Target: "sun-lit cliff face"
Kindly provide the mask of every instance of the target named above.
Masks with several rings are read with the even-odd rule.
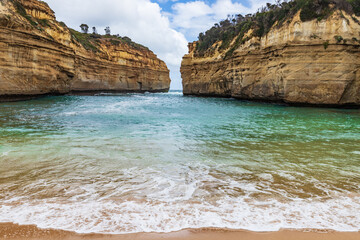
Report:
[[[54,93],[61,94],[77,91],[135,91],[139,92],[148,91],[168,91],[170,84],[169,71],[165,63],[159,59],[152,51],[127,39],[114,36],[104,36],[89,34],[82,34],[70,29],[63,23],[56,21],[54,13],[45,2],[34,0],[1,0],[0,5],[0,95],[3,99],[11,97]]]
[[[189,54],[185,55],[182,62],[181,71],[183,80],[184,94],[233,97],[241,99],[284,102],[288,103],[342,106],[347,105],[360,106],[360,18],[337,9],[327,18],[322,20],[316,19],[309,21],[301,21],[299,13],[280,27],[272,27],[268,33],[261,37],[244,37],[245,41],[235,48],[231,56],[227,55],[227,51],[219,51],[220,41],[214,44],[211,52],[200,57],[196,55],[196,42],[189,44]],[[252,28],[243,36],[251,36]],[[234,39],[228,49],[235,45]]]

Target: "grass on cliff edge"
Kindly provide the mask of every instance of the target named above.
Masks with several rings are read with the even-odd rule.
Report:
[[[86,50],[90,50],[96,53],[97,52],[99,52],[99,46],[97,42],[96,43],[96,38],[91,38],[91,35],[81,33],[73,29],[69,28],[71,34],[73,39],[74,40],[80,43]]]
[[[131,38],[127,37],[128,36],[122,37],[118,35],[98,35],[104,38],[110,38],[110,40],[111,44],[115,45],[119,45],[121,43],[126,44],[136,49],[141,50],[149,50],[148,48],[142,45],[132,41]]]
[[[134,42],[128,37],[121,37],[117,35],[110,35],[90,34],[82,33],[75,30],[69,28],[73,38],[81,44],[85,49],[90,50],[94,52],[99,52],[99,39],[103,38],[108,39],[112,45],[120,45],[121,43],[126,44],[132,47],[133,48],[140,50],[149,50],[148,48],[140,44]]]
[[[360,17],[360,0],[293,0],[288,2],[284,1],[273,4],[268,3],[265,7],[259,9],[257,13],[244,16],[240,14],[217,23],[210,29],[205,32],[199,34],[198,41],[195,52],[195,56],[202,57],[206,54],[212,55],[217,48],[220,52],[226,50],[225,58],[231,57],[235,49],[245,42],[244,34],[251,29],[254,30],[251,37],[262,37],[268,33],[273,26],[280,27],[284,23],[291,20],[298,11],[300,11],[300,17],[302,21],[307,21],[315,19],[319,21],[328,17],[336,10],[339,9],[344,11],[350,14],[354,14]],[[235,44],[229,49],[230,45],[236,36]],[[221,41],[221,45],[212,46],[216,43]]]

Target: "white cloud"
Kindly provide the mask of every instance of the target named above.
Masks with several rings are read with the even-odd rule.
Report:
[[[204,27],[208,27],[212,25],[212,21],[211,20],[213,12],[213,9],[202,1],[193,1],[195,2],[181,3],[175,4],[173,7],[172,26],[178,29],[182,32],[187,35],[191,35],[197,33],[198,29],[203,29]]]
[[[170,1],[172,2],[176,2],[179,0],[156,0],[156,2],[162,3],[166,3]]]
[[[230,0],[217,0],[212,6],[212,8],[217,19],[218,18],[223,18],[227,16],[229,14],[236,14],[243,13],[249,10],[249,9],[243,6],[242,4],[238,3],[234,3]]]

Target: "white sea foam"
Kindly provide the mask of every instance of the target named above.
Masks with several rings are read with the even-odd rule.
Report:
[[[280,171],[276,173],[278,174],[278,175],[285,178],[289,180],[296,180],[296,177],[292,175],[296,175],[295,174],[291,174],[286,172]]]
[[[1,152],[0,157],[3,157],[8,156],[8,155],[10,152],[11,151],[6,151],[2,153]]]
[[[241,229],[256,231],[276,231],[283,228],[300,229],[306,228],[317,229],[331,229],[339,231],[360,231],[360,198],[342,197],[324,201],[296,200],[286,203],[273,200],[261,202],[256,202],[243,198],[226,198],[213,203],[205,202],[189,202],[185,201],[173,202],[131,201],[122,202],[110,201],[88,201],[63,204],[48,202],[30,202],[19,205],[14,205],[10,203],[2,204],[0,208],[0,222],[12,222],[20,224],[35,224],[41,228],[51,228],[68,230],[83,233],[91,232],[120,234],[142,232],[169,232],[189,228],[216,227],[220,228]]]
[[[283,228],[300,229],[306,228],[319,229],[331,229],[341,231],[360,231],[360,195],[355,192],[331,191],[326,186],[313,179],[308,179],[308,183],[313,182],[317,189],[328,193],[324,197],[300,198],[289,195],[286,191],[271,188],[275,178],[269,173],[258,174],[260,181],[247,181],[245,173],[245,179],[232,178],[215,171],[208,166],[200,164],[193,164],[192,166],[182,165],[143,168],[133,167],[115,171],[110,176],[104,171],[94,182],[91,177],[91,168],[88,172],[90,178],[80,179],[73,179],[72,183],[67,184],[67,177],[50,180],[39,180],[25,186],[11,196],[9,191],[9,198],[0,200],[0,222],[12,222],[20,224],[35,224],[42,228],[51,228],[67,230],[83,233],[91,232],[120,234],[142,232],[169,232],[189,228],[213,227],[235,229],[245,229],[255,231],[276,231]],[[296,180],[288,173],[282,175],[291,181]],[[271,197],[265,197],[275,190],[276,194]],[[82,181],[89,182],[85,184],[75,184]],[[44,195],[53,197],[39,198]],[[255,197],[258,193],[263,197]]]
[[[78,106],[70,111],[61,113],[61,115],[69,116],[78,115],[96,114],[117,113],[124,113],[128,114],[134,111],[138,114],[144,111],[144,107],[151,105],[155,105],[153,104],[159,99],[155,97],[134,95],[133,97],[137,97],[141,98],[137,101],[135,101],[131,98],[117,102],[108,103],[101,105],[94,105],[93,107],[85,106]]]
[[[260,174],[258,175],[260,179],[261,178],[263,180],[269,181],[273,181],[273,176],[271,174],[265,173]]]
[[[170,95],[183,95],[183,92],[181,91],[171,91],[167,93],[165,93],[163,94]]]
[[[290,197],[278,191],[283,197],[259,198],[251,196],[253,193],[264,194],[274,190],[266,188],[266,184],[272,184],[274,180],[271,174],[259,174],[260,182],[236,180],[228,177],[221,177],[213,173],[210,168],[203,165],[196,166],[191,170],[186,166],[179,166],[175,168],[164,171],[150,167],[141,169],[134,167],[118,171],[108,178],[104,176],[89,184],[60,186],[57,182],[67,182],[58,178],[55,182],[39,181],[29,184],[21,190],[27,192],[40,191],[37,195],[44,193],[52,195],[51,191],[55,193],[64,190],[62,196],[41,199],[35,196],[27,195],[22,198],[15,196],[9,199],[0,201],[0,222],[12,222],[20,224],[35,224],[41,228],[51,228],[67,230],[82,233],[107,233],[118,234],[142,232],[170,232],[188,228],[194,228],[213,227],[235,229],[245,229],[255,231],[276,231],[283,228],[300,229],[306,228],[319,229],[331,229],[339,231],[360,231],[360,194],[334,192],[330,198],[304,198]],[[234,195],[233,189],[241,190],[242,194]],[[318,189],[326,190],[326,186],[319,184]],[[261,184],[265,189],[258,189]]]

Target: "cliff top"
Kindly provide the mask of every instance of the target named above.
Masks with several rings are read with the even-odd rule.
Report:
[[[257,13],[243,16],[241,14],[231,17],[216,24],[204,33],[200,33],[197,42],[189,44],[189,49],[194,52],[194,57],[207,57],[212,56],[217,52],[223,53],[225,59],[230,57],[238,47],[253,38],[261,39],[265,36],[273,29],[278,29],[286,24],[290,24],[296,16],[301,22],[314,21],[320,22],[328,19],[336,13],[348,21],[353,21],[360,25],[359,19],[355,16],[360,16],[360,0],[293,0],[288,2],[279,2],[276,4],[268,4],[264,7],[259,9]],[[351,16],[349,20],[345,15]],[[340,41],[342,41],[341,36],[338,36]]]
[[[90,50],[95,52],[99,52],[100,50],[100,46],[99,46],[102,42],[107,41],[112,45],[117,46],[122,45],[126,45],[135,49],[140,50],[150,51],[148,48],[142,45],[132,41],[129,37],[123,37],[116,35],[103,35],[91,33],[91,34],[86,33],[82,33],[70,28],[69,29],[72,35],[72,37],[74,41],[78,41],[85,49]]]

